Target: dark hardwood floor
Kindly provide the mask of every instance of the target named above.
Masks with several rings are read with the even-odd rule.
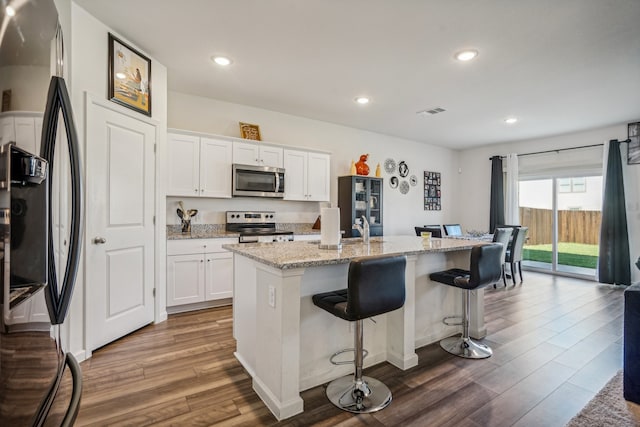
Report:
[[[579,280],[526,272],[524,284],[513,287],[485,290],[485,317],[489,333],[484,341],[494,349],[494,356],[484,360],[467,360],[444,353],[437,343],[418,349],[419,365],[404,372],[385,362],[365,370],[365,374],[383,380],[393,392],[393,401],[389,407],[375,414],[355,416],[336,409],[326,399],[322,386],[301,393],[306,407],[303,414],[278,423],[252,390],[250,378],[233,356],[235,344],[232,334],[231,307],[226,307],[170,316],[167,322],[146,327],[95,352],[92,358],[82,363],[84,391],[77,425],[182,426],[231,425],[343,426],[358,425],[389,426],[564,426],[622,366],[622,331],[623,289]]]

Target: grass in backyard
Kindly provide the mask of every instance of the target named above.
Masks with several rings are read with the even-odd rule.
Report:
[[[598,245],[594,245],[573,243],[560,242],[558,245],[558,264],[588,268],[596,268],[598,255]],[[525,245],[524,250],[523,258],[527,260],[549,263],[552,262],[551,244],[546,244],[542,245]]]

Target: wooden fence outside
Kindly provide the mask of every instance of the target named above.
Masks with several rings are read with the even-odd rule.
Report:
[[[601,211],[584,211],[562,210],[558,212],[558,242],[567,242],[591,244],[598,244],[601,219]],[[547,244],[551,244],[552,240],[552,210],[540,209],[521,207],[519,212],[520,218],[520,224],[529,227],[527,245]]]

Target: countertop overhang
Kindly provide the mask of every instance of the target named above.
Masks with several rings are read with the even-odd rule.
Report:
[[[413,236],[385,236],[372,238],[368,245],[363,244],[360,238],[343,239],[341,250],[319,248],[319,241],[302,241],[266,243],[232,244],[223,245],[223,248],[277,269],[285,270],[318,266],[349,263],[352,259],[369,256],[390,255],[400,254],[407,255],[415,255],[431,253],[439,253],[469,249],[488,243],[476,240],[432,238],[428,240]]]

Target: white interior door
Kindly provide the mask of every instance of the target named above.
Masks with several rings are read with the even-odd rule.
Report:
[[[155,164],[154,147],[157,129],[153,125],[89,101],[87,115],[87,221],[86,238],[87,316],[88,346],[93,350],[154,321],[153,289],[154,285],[154,186]]]

